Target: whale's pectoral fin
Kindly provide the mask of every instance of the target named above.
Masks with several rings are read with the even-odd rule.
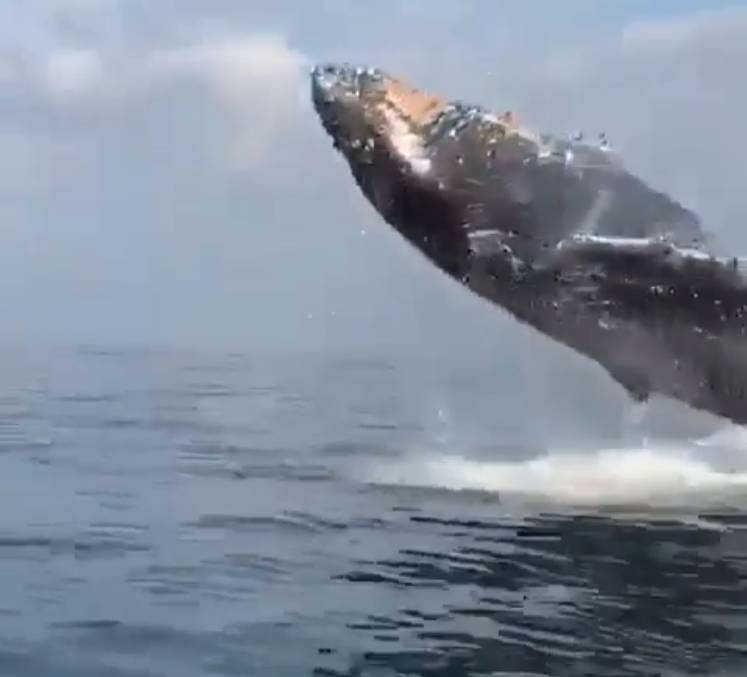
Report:
[[[538,269],[545,278],[561,281],[559,297],[568,309],[568,316],[579,315],[587,320],[583,330],[566,331],[570,344],[593,358],[638,401],[645,401],[653,392],[669,396],[741,421],[747,410],[742,393],[747,389],[747,377],[742,368],[747,351],[743,338],[747,333],[747,281],[737,259],[716,257],[701,250],[680,247],[660,239],[648,239],[583,236],[564,240]]]
[[[594,269],[611,280],[635,279],[639,284],[708,288],[712,292],[735,293],[747,293],[747,280],[740,269],[739,260],[735,258],[724,259],[713,256],[699,249],[684,248],[660,238],[641,238],[607,237],[591,235],[579,235],[560,242],[555,251],[543,263],[546,267],[564,271],[580,268],[587,270]]]

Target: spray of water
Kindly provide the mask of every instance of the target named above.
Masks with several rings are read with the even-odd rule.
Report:
[[[451,491],[476,491],[496,493],[502,500],[528,498],[575,506],[646,506],[659,507],[688,506],[692,508],[712,506],[737,508],[747,506],[747,430],[735,427],[725,429],[710,437],[685,444],[656,443],[633,447],[620,447],[592,450],[553,449],[527,459],[504,461],[483,461],[452,453],[417,453],[395,461],[375,464],[365,470],[367,481],[379,484],[438,488]]]

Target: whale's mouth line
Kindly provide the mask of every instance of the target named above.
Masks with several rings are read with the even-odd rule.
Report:
[[[427,150],[447,136],[455,140],[471,124],[477,121],[489,128],[494,145],[508,138],[518,138],[527,145],[537,163],[562,164],[576,171],[591,169],[614,171],[618,158],[613,154],[603,133],[597,146],[584,142],[582,134],[563,139],[525,127],[513,112],[494,113],[479,106],[457,101],[450,101],[408,85],[404,81],[376,68],[343,64],[317,64],[310,70],[313,102],[324,127],[337,147],[344,147],[351,141],[360,145],[364,140],[346,138],[341,112],[356,112],[368,125],[370,135],[388,143],[394,152],[421,176],[429,173]]]
[[[357,99],[362,100],[368,96],[386,106],[391,110],[395,110],[412,124],[423,126],[430,123],[441,114],[448,104],[438,97],[418,89],[411,88],[402,81],[378,69],[357,67],[345,64],[341,65],[326,64],[313,66],[311,76],[315,100],[324,103],[332,103],[337,98]]]

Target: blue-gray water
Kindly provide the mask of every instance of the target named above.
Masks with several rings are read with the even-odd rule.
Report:
[[[747,515],[741,511],[747,480],[739,438],[704,446],[679,442],[573,448],[547,450],[534,434],[550,413],[532,410],[503,368],[452,368],[373,360],[87,349],[43,352],[10,350],[3,354],[0,393],[0,676],[121,677],[216,675],[743,675],[747,669]],[[600,412],[591,412],[588,427],[599,426]]]

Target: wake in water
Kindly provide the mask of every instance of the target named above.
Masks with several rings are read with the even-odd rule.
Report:
[[[747,504],[747,431],[735,426],[689,444],[673,443],[644,444],[637,447],[620,447],[583,451],[564,449],[551,449],[545,454],[530,459],[492,462],[472,459],[459,455],[416,454],[401,460],[366,468],[367,481],[377,484],[440,488],[453,491],[465,490],[498,493],[502,499],[530,499],[575,506],[629,506],[706,508],[744,508]]]

